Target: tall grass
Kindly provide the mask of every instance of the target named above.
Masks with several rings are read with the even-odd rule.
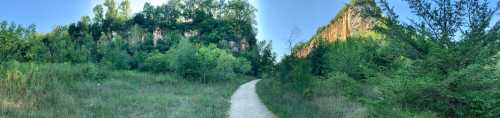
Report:
[[[67,64],[46,64],[24,63],[20,63],[13,61],[1,64],[0,71],[0,115],[23,117],[41,117],[45,116],[47,117],[60,115],[63,116],[67,114],[72,114],[76,113],[70,109],[78,108],[75,96],[71,96],[71,92],[75,87],[74,85],[76,81],[91,80],[97,80],[103,78],[104,74],[103,72],[98,72],[96,66],[88,64],[73,65]]]
[[[104,117],[108,118],[119,117],[225,117],[227,111],[230,106],[228,102],[233,91],[241,84],[250,79],[245,76],[238,76],[239,79],[232,79],[223,82],[205,83],[188,81],[174,74],[159,74],[131,71],[114,71],[91,64],[45,64],[27,63],[9,62],[1,64],[0,73],[0,117],[45,117],[49,118],[84,117]]]
[[[266,79],[258,83],[257,88],[257,92],[261,98],[264,103],[272,111],[279,117],[288,118],[327,118],[332,117],[345,118],[343,117],[352,118],[357,118],[368,117],[368,109],[362,105],[352,100],[347,97],[342,96],[342,94],[331,94],[331,92],[337,91],[333,89],[312,90],[316,92],[310,97],[304,97],[302,93],[296,91],[292,91],[292,86],[288,84],[284,84],[278,81],[270,79]],[[327,88],[326,86],[321,88]]]

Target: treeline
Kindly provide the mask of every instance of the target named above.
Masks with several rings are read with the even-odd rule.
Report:
[[[197,1],[193,0],[170,0],[166,5],[156,6],[146,3],[142,12],[131,15],[129,1],[125,0],[118,4],[113,0],[107,0],[102,4],[93,7],[93,17],[83,16],[78,22],[62,26],[58,26],[52,31],[48,33],[36,33],[34,25],[25,27],[4,21],[0,24],[0,64],[9,60],[25,62],[58,63],[66,62],[75,63],[97,63],[115,69],[135,69],[159,72],[177,72],[185,77],[196,78],[222,78],[217,75],[231,75],[235,73],[254,75],[258,76],[268,68],[266,63],[274,61],[274,54],[263,54],[271,51],[269,43],[264,42],[258,43],[256,39],[255,16],[255,8],[244,0],[230,0],[226,1],[210,0]]]
[[[298,58],[292,55],[286,56],[277,66],[276,82],[264,82],[260,94],[264,96],[264,102],[270,105],[270,109],[285,117],[423,117],[500,117],[500,107],[500,51],[500,20],[493,25],[490,24],[492,17],[499,13],[500,3],[494,8],[488,8],[488,1],[455,1],[451,0],[433,1],[405,0],[416,15],[421,20],[413,19],[415,24],[405,24],[398,21],[396,12],[385,0],[381,0],[378,4],[380,9],[368,9],[375,13],[385,11],[386,16],[377,18],[381,21],[370,32],[351,36],[344,41],[341,40],[333,43],[322,42],[305,58]],[[375,4],[373,0],[356,0],[355,2],[371,2]],[[356,105],[351,102],[358,102],[364,105]],[[297,93],[301,97],[291,97]],[[288,107],[306,107],[304,109]],[[300,105],[286,105],[292,103]]]

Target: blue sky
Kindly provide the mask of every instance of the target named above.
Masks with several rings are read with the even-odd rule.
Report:
[[[290,32],[294,29],[298,29],[299,32],[293,37],[297,41],[306,41],[315,33],[317,28],[324,25],[328,23],[345,4],[347,0],[297,0],[292,2],[289,0],[261,0],[256,3],[257,10],[258,32],[258,40],[272,40],[273,46],[274,51],[280,56],[289,52],[289,45],[287,41],[290,36]]]
[[[348,0],[249,0],[257,9],[257,22],[258,34],[257,38],[260,40],[272,40],[273,44],[273,49],[280,57],[288,52],[288,47],[287,40],[292,29],[299,29],[300,31],[296,37],[297,42],[303,42],[308,40],[316,31],[318,27],[328,24],[340,8],[346,4]],[[26,25],[33,24],[37,25],[37,31],[44,32],[49,32],[55,25],[65,25],[79,20],[82,16],[91,15],[93,6],[101,3],[105,0],[3,0],[0,5],[0,20],[13,21],[16,23]],[[396,12],[400,15],[400,20],[407,21],[407,19],[415,19],[415,17],[410,11],[406,3],[399,0],[389,0],[391,5],[395,7]],[[144,3],[149,2],[155,5],[167,4],[167,0],[130,0],[133,14],[141,10]],[[488,0],[492,5],[498,0]],[[493,21],[500,20],[497,16]]]
[[[60,25],[66,25],[77,21],[83,16],[90,16],[92,13],[92,8],[98,4],[102,4],[105,0],[2,0],[0,6],[0,20],[2,20],[11,22],[12,21],[18,24],[28,25],[33,24],[37,25],[37,31],[42,32],[48,32],[52,30],[55,26]],[[158,5],[165,4],[168,0],[130,0],[131,4],[131,9],[134,14],[142,9],[144,3],[149,2],[154,5]],[[118,5],[121,0],[116,0]]]
[[[37,31],[41,31],[45,32],[49,31],[56,25],[68,24],[75,21],[79,20],[81,16],[86,15],[91,10],[91,6],[89,1],[85,0],[72,0],[69,2],[67,2],[71,0],[2,0],[0,6],[0,20],[8,21],[10,22],[12,21],[18,24],[28,25],[33,24],[37,25]]]

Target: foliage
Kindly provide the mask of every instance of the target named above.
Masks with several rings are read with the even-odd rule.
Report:
[[[174,69],[170,63],[171,61],[169,60],[173,58],[169,55],[160,53],[161,52],[153,52],[148,55],[144,61],[144,66],[141,68],[144,70],[156,72],[164,72],[173,71]]]
[[[325,80],[321,80],[319,79],[313,80],[310,90],[312,91],[311,96],[307,98],[303,97],[303,93],[295,91],[293,83],[284,83],[270,79],[264,79],[257,84],[257,92],[259,96],[269,109],[275,113],[279,117],[299,118],[310,117],[368,117],[369,113],[367,108],[361,104],[354,101],[348,97],[338,94],[344,92],[343,94],[348,95],[348,93],[353,92],[353,88],[358,88],[355,90],[360,90],[361,84],[352,84],[358,82],[343,74],[332,74],[332,78]],[[342,90],[346,90],[351,92],[346,92]],[[356,91],[357,93],[361,93],[361,91]],[[348,82],[350,83],[343,83]]]
[[[94,65],[86,64],[73,65],[67,64],[46,64],[24,63],[20,63],[16,61],[10,61],[0,65],[0,92],[0,98],[3,102],[0,105],[1,112],[0,113],[1,116],[9,116],[13,115],[17,117],[51,117],[49,116],[55,117],[54,114],[65,115],[70,114],[76,107],[75,96],[68,96],[69,91],[75,89],[72,83],[79,81],[93,81],[97,82],[102,81],[107,78],[107,71],[99,68]],[[40,113],[36,111],[48,112],[53,115],[46,113]]]
[[[130,0],[121,0],[121,4],[113,0],[105,0],[103,4],[99,4],[94,7],[92,16],[82,16],[80,20],[69,24],[55,27],[51,32],[43,33],[37,33],[34,24],[27,27],[4,21],[0,22],[0,117],[186,117],[224,117],[229,107],[228,99],[233,91],[241,84],[249,78],[243,74],[258,74],[256,70],[269,70],[271,65],[266,65],[266,69],[261,69],[259,64],[270,64],[271,60],[271,50],[269,45],[265,53],[260,53],[256,43],[255,8],[245,0],[230,0],[226,1],[210,0],[170,0],[168,4],[156,6],[147,3],[141,12],[134,14],[130,14]],[[137,69],[152,72],[133,72]],[[185,80],[195,80],[204,84],[193,82]],[[266,56],[265,62],[259,59]]]
[[[131,58],[129,54],[122,48],[126,48],[126,44],[125,43],[121,38],[117,37],[116,38],[109,41],[103,41],[99,46],[97,50],[102,56],[102,58],[101,63],[102,63],[111,67],[115,69],[129,69],[130,67],[130,62]]]
[[[34,48],[33,43],[38,36],[35,31],[35,26],[33,25],[28,26],[30,27],[25,27],[11,23],[10,24],[3,20],[0,24],[0,42],[2,42],[2,44],[0,44],[0,62],[3,62],[9,60],[18,60],[29,61],[33,59],[35,54],[34,55],[35,51],[36,48]]]
[[[258,60],[257,65],[259,70],[257,70],[258,76],[263,77],[268,77],[272,76],[275,71],[276,71],[275,66],[276,54],[272,52],[272,42],[261,41],[258,45],[259,57],[257,58]]]
[[[215,1],[217,0],[198,1],[186,0],[173,0],[164,5],[156,6],[146,3],[143,11],[130,17],[130,4],[128,0],[118,3],[113,0],[107,0],[102,4],[96,5],[93,9],[93,18],[84,15],[79,21],[65,26],[57,26],[53,31],[46,34],[39,34],[35,32],[35,26],[23,27],[12,23],[2,22],[0,30],[0,40],[3,42],[0,47],[1,61],[14,60],[25,62],[32,61],[58,63],[66,62],[77,63],[98,63],[114,69],[137,69],[158,71],[175,71],[185,77],[192,78],[204,76],[202,70],[192,70],[205,61],[212,61],[211,57],[195,57],[196,53],[212,53],[221,55],[212,58],[229,61],[205,62],[210,64],[201,66],[206,70],[215,71],[206,67],[222,64],[217,70],[230,72],[247,73],[249,61],[252,72],[248,74],[257,75],[266,70],[269,75],[273,69],[274,57],[271,51],[270,45],[257,47],[255,35],[255,9],[246,0]],[[178,43],[184,39],[192,42],[191,46]],[[165,54],[175,59],[165,59],[169,57],[160,54]],[[195,58],[200,59],[199,62],[192,62]],[[158,68],[157,63],[161,63],[162,69]],[[216,44],[218,48],[213,48],[212,44]],[[211,51],[198,51],[198,49],[209,50]],[[206,45],[210,48],[205,49]],[[237,67],[230,66],[241,65]]]
[[[318,40],[320,41],[317,45],[312,51],[311,55],[307,55],[309,56],[312,68],[312,73],[317,76],[326,76],[327,73],[324,73],[331,70],[327,64],[328,62],[329,61],[324,59],[327,58],[328,44],[325,40]]]
[[[285,57],[282,61],[278,66],[278,73],[277,75],[280,82],[287,83],[292,83],[293,89],[302,93],[311,92],[307,89],[309,89],[313,76],[311,73],[312,70],[310,66],[310,62],[305,60],[297,59],[299,58],[292,57],[288,56],[290,57]]]
[[[66,25],[57,26],[51,32],[43,33],[37,33],[34,25],[26,27],[3,21],[0,26],[0,117],[158,117],[224,117],[228,107],[230,94],[241,84],[249,78],[243,74],[258,75],[265,70],[270,76],[274,70],[275,56],[271,51],[271,45],[257,47],[255,20],[255,9],[247,0],[229,0],[225,1],[211,0],[170,0],[168,4],[156,6],[147,3],[141,12],[134,14],[130,14],[130,0],[121,0],[121,4],[114,0],[105,0],[103,4],[99,4],[94,7],[92,16],[82,16],[80,20]],[[135,69],[152,72],[134,72]],[[192,82],[187,80],[194,80],[202,83]]]
[[[202,47],[197,51],[196,55],[196,59],[197,59],[199,64],[198,67],[199,74],[201,74],[200,79],[202,79],[201,81],[213,80],[218,78],[223,79],[231,78],[234,77],[235,72],[234,74],[236,68],[239,66],[238,63],[239,61],[234,57],[230,54],[223,50],[219,49],[214,45],[210,45],[207,47]],[[249,71],[247,70],[243,70],[243,72]]]
[[[198,65],[196,57],[197,48],[193,46],[194,45],[187,40],[181,40],[181,41],[177,46],[177,47],[168,51],[167,53],[171,58],[169,62],[176,73],[177,73],[181,76],[191,78],[201,76],[197,73],[196,69],[199,69],[197,65]]]
[[[498,117],[500,114],[497,113],[500,106],[498,106],[499,102],[496,98],[500,97],[498,85],[500,82],[498,79],[498,68],[495,68],[494,62],[488,65],[482,65],[476,64],[470,65],[466,68],[452,73],[443,81],[437,84],[419,89],[407,99],[409,103],[417,108],[424,108],[442,112],[444,116],[461,117]],[[430,105],[431,101],[437,101],[437,100],[441,102],[435,102]]]
[[[171,71],[175,72],[184,77],[202,82],[207,82],[217,80],[223,80],[227,79],[234,78],[236,73],[247,74],[250,70],[250,65],[248,61],[244,58],[239,58],[235,57],[231,54],[225,50],[219,49],[214,45],[204,46],[197,48],[191,43],[187,40],[181,40],[178,46],[168,51],[164,54],[157,52],[153,53],[145,59],[145,69],[149,69],[156,72],[167,72]]]
[[[449,0],[437,1],[406,0],[410,3],[410,7],[422,21],[412,25],[407,25],[397,21],[397,16],[386,0],[381,2],[383,9],[389,13],[389,17],[379,17],[381,24],[377,24],[370,32],[350,36],[345,40],[339,40],[332,43],[319,43],[305,59],[286,55],[278,65],[278,73],[274,80],[268,80],[275,85],[264,85],[268,92],[263,92],[265,101],[283,101],[278,104],[300,104],[292,107],[298,107],[315,110],[309,111],[296,111],[301,114],[321,114],[321,111],[332,113],[339,111],[328,111],[328,107],[319,108],[315,105],[305,104],[309,102],[313,103],[323,96],[343,96],[363,105],[367,110],[367,117],[498,117],[498,82],[498,52],[498,28],[489,26],[492,16],[497,12],[499,8],[488,8],[488,1],[453,1]],[[271,108],[285,117],[292,113],[283,111],[299,109],[297,108],[287,108],[272,102],[266,102]],[[297,85],[302,85],[301,89],[293,89]],[[285,96],[292,93],[295,97]],[[464,29],[462,33],[458,33],[460,29]],[[311,75],[309,77],[295,75]],[[374,33],[375,37],[367,36]],[[270,100],[271,97],[279,100]],[[281,86],[274,88],[269,86]]]
[[[238,79],[232,79],[222,82],[202,84],[195,82],[187,81],[180,77],[170,73],[160,74],[122,70],[108,70],[97,65],[93,64],[70,64],[66,63],[56,64],[18,63],[20,62],[10,61],[0,65],[0,101],[0,117],[72,117],[76,118],[95,117],[224,117],[230,105],[228,101],[231,95],[240,85],[249,80],[254,78],[238,75]]]

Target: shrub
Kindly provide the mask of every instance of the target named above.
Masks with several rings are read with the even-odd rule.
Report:
[[[199,67],[200,67],[198,71],[200,72],[202,81],[213,80],[220,78],[218,79],[224,79],[234,77],[234,75],[238,72],[242,73],[246,73],[250,71],[250,63],[246,60],[243,58],[237,58],[225,50],[220,49],[215,46],[216,45],[211,44],[210,45],[206,47],[202,47],[198,50],[196,54],[196,58],[198,61]]]
[[[362,92],[361,84],[357,81],[350,77],[345,73],[337,72],[332,73],[328,74],[328,78],[324,80],[317,81],[315,85],[316,90],[314,90],[316,94],[321,95],[342,95],[352,97],[357,97],[361,96]]]
[[[80,71],[79,69],[79,74],[83,74],[81,76],[82,78],[80,79],[90,80],[101,81],[107,77],[107,70],[94,64],[78,64]]]
[[[366,79],[369,77],[371,77],[374,70],[372,69],[376,66],[372,62],[374,59],[377,46],[375,42],[370,39],[350,39],[343,41],[339,41],[329,45],[328,50],[324,56],[330,72],[324,72],[322,73],[339,72],[344,72],[354,79]]]
[[[197,50],[190,41],[186,39],[182,39],[176,47],[166,52],[166,55],[171,57],[169,58],[172,58],[168,60],[168,62],[173,70],[174,71],[181,76],[190,78],[199,77],[198,72],[197,74],[196,69],[198,69],[196,56],[196,52]]]
[[[500,98],[500,90],[499,86],[500,81],[498,77],[497,69],[479,65],[477,64],[473,64],[459,71],[451,73],[449,77],[440,83],[420,89],[415,93],[407,98],[408,102],[416,108],[423,110],[429,109],[438,112],[443,113],[443,115],[450,117],[499,117],[498,111],[500,110],[500,101],[497,99]]]
[[[197,80],[202,82],[206,82],[221,79],[225,79],[235,77],[235,74],[239,73],[244,74],[250,71],[251,67],[250,62],[243,58],[239,58],[235,57],[230,53],[225,50],[219,49],[214,45],[204,46],[197,48],[191,44],[188,40],[181,40],[179,44],[174,48],[170,50],[165,53],[155,52],[149,55],[145,60],[145,65],[144,69],[156,72],[168,72],[172,71],[186,78]]]
[[[144,63],[144,67],[142,69],[144,70],[156,72],[164,72],[173,71],[173,69],[171,63],[171,59],[175,58],[172,55],[164,54],[157,52],[153,52],[147,56]]]
[[[99,51],[103,54],[103,58],[101,62],[102,63],[115,69],[130,69],[130,62],[132,59],[130,55],[126,52],[123,47],[126,46],[124,41],[122,41],[119,37],[118,39],[107,42],[104,42],[103,47],[101,47]]]
[[[299,59],[294,57],[288,56],[290,57],[286,57],[280,65],[278,65],[279,69],[279,75],[278,73],[279,78],[282,83],[288,83],[292,84],[294,89],[297,91],[304,93],[304,95],[309,94],[310,90],[308,90],[310,85],[313,78],[313,76],[311,73],[312,70],[311,65],[308,60],[303,59]]]
[[[238,73],[244,74],[248,74],[251,70],[252,69],[251,62],[246,59],[247,58],[240,57],[236,59],[238,60],[236,61],[238,61],[236,65],[235,65],[236,67],[235,72]]]

